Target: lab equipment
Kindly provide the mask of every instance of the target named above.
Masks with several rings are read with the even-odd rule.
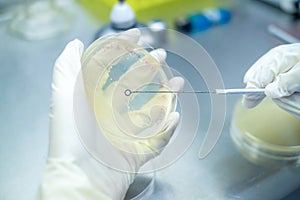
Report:
[[[216,89],[216,94],[263,94],[265,93],[265,89],[257,88],[235,88],[233,89]],[[300,93],[300,90],[297,90],[293,93]]]
[[[283,11],[290,14],[295,14],[300,12],[299,8],[299,4],[300,4],[299,0],[260,0],[274,6],[278,7],[279,8]]]
[[[13,14],[15,10],[13,9],[17,6],[15,6],[16,2],[6,1],[0,1],[0,22],[3,22],[9,20],[13,17]]]
[[[296,44],[281,45],[272,49],[258,60],[246,73],[244,77],[244,83],[246,84],[246,88],[265,88],[265,95],[264,95],[258,94],[244,95],[243,104],[248,107],[254,107],[261,102],[262,99],[266,96],[270,97],[276,102],[278,106],[300,118],[300,112],[299,103],[300,101],[299,94],[295,93],[294,92],[300,89],[300,72],[299,74],[300,66],[299,62],[300,54],[300,44],[296,43]]]
[[[183,1],[179,0],[151,0],[153,1],[145,0],[127,0],[126,2],[130,5],[135,12],[138,20],[145,24],[154,19],[161,19],[165,21],[169,27],[174,28],[174,18],[181,16],[185,16],[190,13],[198,12],[198,11],[208,7],[227,6],[232,1],[221,2],[217,0],[204,0],[200,1],[188,0]],[[78,0],[87,10],[89,12],[100,22],[109,22],[109,14],[116,1],[106,0],[96,0],[92,1],[88,0]]]
[[[134,94],[129,97],[123,94],[127,88],[132,88],[142,90],[170,90],[168,82],[172,75],[168,67],[165,63],[160,63],[150,54],[143,48],[132,42],[114,36],[101,38],[93,43],[86,51],[83,56],[82,61],[83,77],[88,98],[95,111],[99,127],[103,133],[104,133],[111,139],[109,135],[113,135],[118,138],[129,139],[133,137],[141,139],[142,138],[146,139],[160,132],[165,124],[168,115],[176,109],[176,95],[170,94],[152,94],[144,95]],[[116,146],[119,146],[118,142],[115,137],[112,142],[117,142]]]
[[[254,88],[256,89],[246,88],[234,88],[232,89],[216,89],[216,94],[264,94],[265,90],[264,89]]]
[[[215,25],[225,24],[229,22],[231,18],[231,13],[228,9],[222,8],[216,8],[212,9],[207,9],[200,13],[193,14],[188,16],[189,17],[181,17],[175,20],[175,27],[180,31],[195,33],[203,31],[208,29]]]
[[[97,115],[95,120],[82,119],[82,116],[86,116],[88,114],[81,114],[86,111],[80,108],[81,103],[77,102],[79,98],[74,98],[74,107],[77,111],[74,113],[81,113],[76,115],[75,119],[80,137],[88,152],[100,162],[105,164],[112,168],[122,171],[128,171],[126,165],[112,162],[111,156],[107,156],[96,147],[101,144],[104,149],[111,149],[113,147],[120,151],[126,152],[139,150],[138,152],[144,153],[146,158],[149,156],[153,158],[153,154],[160,153],[163,148],[156,143],[156,137],[160,138],[171,131],[164,128],[165,132],[155,135],[155,131],[151,132],[146,130],[137,135],[130,134],[124,131],[121,136],[119,131],[124,130],[116,123],[120,123],[116,120],[115,128],[119,130],[118,132],[111,134],[106,134],[99,131]],[[160,156],[154,159],[155,165],[155,169],[147,163],[142,172],[151,172],[154,170],[163,168],[171,164],[180,157],[191,144],[197,132],[199,121],[199,108],[196,95],[192,95],[181,96],[180,101],[177,105],[176,111],[184,115],[192,116],[192,120],[183,116],[180,120],[181,124],[176,135],[164,150]],[[113,101],[125,99],[131,101],[136,96],[140,96],[130,105],[135,105],[139,100],[142,106],[142,99],[146,100],[151,96],[156,97],[163,96],[163,94],[155,95],[157,94],[146,95],[136,94],[129,96],[125,96],[124,91],[126,87],[122,90],[108,91],[120,95],[120,98],[112,98],[111,105],[115,105]],[[191,90],[191,85],[185,82],[180,73],[179,74],[176,70],[171,73],[177,76],[167,81],[167,85],[171,91],[180,91],[184,84],[187,90]],[[141,30],[141,36],[138,30],[134,29],[119,34],[121,35],[113,36],[117,39],[126,37],[133,43],[141,42],[144,31]],[[150,55],[159,60],[162,65],[160,70],[164,70],[164,66],[166,55],[166,51],[157,49],[150,52]],[[121,85],[122,77],[130,77],[127,75],[134,75],[130,76],[133,80],[126,82],[129,83],[138,81],[134,73],[135,71],[133,66],[133,69],[129,69],[126,73],[121,73],[121,77],[119,81],[114,81],[113,85]],[[164,101],[168,101],[168,97],[167,98],[155,106],[153,112],[153,116],[165,120],[161,114],[169,111],[164,109],[156,111],[156,110]],[[158,89],[153,86],[153,82],[150,82],[145,79],[140,81],[150,85],[149,89],[156,90]],[[205,61],[206,66],[211,66],[207,57],[203,56],[202,61]],[[135,74],[139,77],[146,76],[147,69],[142,72],[143,73]],[[91,74],[95,77],[90,77],[89,81],[93,80],[97,80],[97,72]],[[143,122],[143,119],[149,118],[145,115],[141,115],[140,121],[134,123]],[[176,33],[186,37],[185,35],[171,30],[168,34]],[[103,141],[107,141],[109,144],[104,148]],[[169,118],[174,115],[176,116],[176,113],[171,112],[168,117]],[[158,124],[151,127],[154,129],[159,127],[160,121]],[[155,103],[156,98],[152,98],[151,103]],[[99,84],[103,76],[100,74],[99,79]],[[175,94],[167,94],[167,96],[176,96]],[[111,64],[118,61],[114,58]],[[142,89],[144,88],[133,88],[129,86],[127,88],[138,89]],[[147,132],[149,132],[149,140],[147,139]],[[85,126],[92,127],[92,131]],[[167,67],[166,72],[172,68]],[[124,115],[126,115],[126,109],[124,109]],[[130,122],[125,125],[130,126]],[[159,146],[159,151],[154,151],[156,150]],[[214,82],[216,82],[215,75],[214,77]],[[151,134],[154,138],[150,139]],[[180,44],[180,50],[183,50]],[[103,74],[108,73],[105,70]],[[160,77],[156,76],[154,80]],[[168,88],[160,88],[166,90]],[[92,98],[88,97],[89,101]],[[118,141],[121,144],[117,145]],[[110,153],[110,150],[105,151]],[[191,47],[193,44],[187,46]],[[98,114],[94,113],[93,116]],[[152,121],[148,120],[147,123]],[[97,82],[93,83],[97,85]],[[166,126],[170,126],[167,123]],[[164,145],[162,142],[160,145]],[[137,154],[134,151],[133,154]],[[116,59],[121,59],[121,57]],[[150,73],[155,73],[155,71]],[[182,132],[183,134],[178,134]]]
[[[95,36],[95,40],[105,35],[114,34],[133,28],[138,28],[145,27],[145,25],[136,21],[134,12],[130,6],[131,5],[127,4],[125,0],[119,0],[114,6],[110,14],[110,23],[105,25],[97,32]]]
[[[92,119],[84,123],[86,127],[94,127],[92,131],[87,134],[85,130],[79,128],[82,123],[81,117],[87,115],[77,114],[78,129],[81,140],[87,151],[91,155],[100,163],[118,171],[128,172],[138,175],[130,186],[125,199],[140,199],[147,198],[153,191],[155,179],[155,167],[150,164],[151,168],[146,174],[141,173],[137,173],[142,165],[159,154],[168,142],[177,125],[180,116],[173,112],[176,106],[176,97],[172,94],[163,96],[157,95],[126,97],[123,92],[123,88],[129,85],[138,88],[159,88],[166,89],[166,87],[179,90],[183,86],[183,82],[173,81],[169,81],[167,74],[169,69],[163,66],[166,55],[165,51],[161,50],[153,51],[149,53],[141,47],[136,44],[140,38],[139,30],[136,29],[121,33],[121,35],[103,37],[94,42],[86,51],[82,59],[83,79],[86,93],[90,104],[93,107],[98,127],[95,127]],[[117,160],[111,156],[120,153],[125,156],[125,160]],[[75,106],[79,111],[82,107]],[[103,152],[109,152],[106,156]],[[129,164],[127,160],[133,160]],[[94,116],[92,113],[88,116]],[[165,142],[161,142],[162,138]]]
[[[68,44],[63,52],[56,61],[53,72],[52,95],[50,114],[50,132],[49,153],[47,163],[41,183],[38,198],[43,200],[48,199],[74,199],[74,195],[78,199],[123,199],[130,185],[133,181],[138,171],[143,164],[159,154],[168,142],[178,124],[179,118],[179,113],[171,113],[164,130],[160,133],[158,137],[152,138],[147,144],[158,150],[148,155],[144,154],[140,155],[148,146],[143,146],[147,143],[132,143],[124,141],[123,145],[127,146],[128,150],[136,148],[136,154],[130,153],[126,151],[122,152],[114,147],[110,146],[107,149],[105,138],[101,138],[102,133],[96,134],[89,141],[91,145],[95,145],[98,151],[103,153],[116,163],[123,167],[123,171],[114,170],[113,165],[108,167],[97,161],[84,147],[85,147],[78,135],[84,136],[95,130],[91,123],[95,120],[94,115],[86,99],[81,72],[81,58],[83,51],[83,44],[78,40],[74,40]],[[80,132],[82,124],[89,132]],[[177,84],[169,87],[176,89],[181,86]],[[77,113],[79,107],[83,113]],[[125,35],[118,35],[124,39]],[[95,144],[93,141],[100,142]],[[135,38],[138,40],[138,34]],[[131,32],[131,36],[135,35]]]
[[[293,36],[282,29],[275,25],[272,24],[268,26],[268,29],[269,33],[281,40],[285,43],[288,44],[299,43],[300,41],[299,39]]]
[[[277,168],[285,166],[295,167],[299,167],[300,149],[300,121],[292,115],[278,107],[270,98],[266,98],[260,105],[252,109],[248,109],[242,106],[241,101],[237,103],[232,117],[230,133],[234,143],[243,156],[253,163],[273,168]]]
[[[56,0],[47,0],[43,1],[33,1],[35,2],[25,1],[24,4],[16,11],[15,15],[9,23],[8,27],[11,33],[21,38],[29,40],[41,40],[51,38],[64,33],[68,31],[72,27],[73,21],[73,16],[66,10],[58,6]]]
[[[265,90],[266,89],[256,88],[232,88],[230,89],[215,89],[215,91],[174,91],[166,90],[168,91],[159,90],[161,91],[149,90],[134,90],[126,89],[123,93],[127,96],[129,96],[134,93],[189,93],[208,94],[264,94]],[[300,93],[300,90],[297,90],[293,93]]]
[[[153,193],[155,188],[155,172],[152,173],[140,174],[139,175],[138,173],[134,180],[134,181],[130,186],[128,190],[124,199],[125,200],[142,200],[149,199]]]

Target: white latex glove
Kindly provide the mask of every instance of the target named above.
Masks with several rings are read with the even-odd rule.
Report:
[[[294,92],[300,89],[300,44],[292,44],[288,45],[283,45],[276,47],[272,49],[263,56],[247,71],[244,77],[244,83],[246,84],[246,88],[265,88],[265,95],[252,95],[244,95],[242,103],[247,107],[250,108],[254,107],[261,102],[264,97],[267,96],[273,99],[274,102],[283,109],[289,112],[295,116],[300,119],[300,94]]]
[[[76,132],[76,126],[73,119],[73,95],[75,83],[81,68],[81,64],[80,60],[83,52],[83,44],[77,39],[68,44],[57,60],[54,67],[52,87],[52,97],[50,115],[50,139],[48,159],[41,183],[38,195],[38,199],[70,199],[74,200],[89,199],[123,199],[129,186],[134,181],[135,173],[124,173],[113,170],[99,163],[91,157],[83,147]],[[115,156],[129,168],[128,171],[132,171],[132,168],[136,169],[136,173],[142,165],[146,162],[159,154],[167,144],[177,126],[179,119],[179,113],[173,112],[168,117],[165,127],[161,133],[147,141],[147,146],[139,146],[140,149],[147,148],[159,149],[151,155],[145,158],[134,154],[125,154],[121,152]],[[184,83],[183,79],[179,77],[174,77],[169,83],[172,90],[178,90],[182,89]],[[165,51],[159,50],[150,53],[160,61],[164,60],[166,56]],[[136,35],[140,34],[135,30],[131,30],[126,34]],[[127,146],[130,148],[137,148],[134,146]]]

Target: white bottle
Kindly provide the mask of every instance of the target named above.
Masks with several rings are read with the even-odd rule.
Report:
[[[135,18],[135,14],[131,7],[123,0],[119,0],[116,4],[112,9],[110,16],[110,20],[111,20],[110,24],[104,25],[96,34],[95,40],[102,36],[120,32],[133,28],[135,28],[146,27],[142,24],[137,22]]]

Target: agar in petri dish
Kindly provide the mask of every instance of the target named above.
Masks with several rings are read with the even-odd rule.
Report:
[[[118,38],[114,36],[106,36],[97,40],[90,45],[85,52],[82,58],[82,73],[85,91],[87,99],[93,110],[98,127],[105,137],[114,147],[127,153],[137,153],[144,154],[153,153],[153,149],[144,149],[132,147],[134,143],[151,138],[162,131],[166,123],[166,119],[171,112],[175,111],[177,103],[177,96],[171,93],[167,94],[157,93],[134,93],[133,91],[138,91],[150,90],[154,91],[165,90],[170,90],[168,83],[172,75],[171,71],[167,65],[160,63],[145,49],[132,42]],[[125,198],[133,200],[143,199],[152,194],[155,180],[155,172],[146,174],[138,174],[134,182],[130,187]],[[87,138],[81,140],[88,151],[90,149],[89,144],[93,150],[94,143],[97,139],[97,135],[92,135]]]
[[[82,69],[84,85],[88,100],[94,111],[99,129],[103,132],[107,139],[118,148],[122,148],[123,145],[119,145],[123,140],[144,139],[148,139],[157,134],[163,129],[168,115],[176,109],[177,100],[175,95],[171,93],[167,94],[163,93],[131,93],[135,91],[151,90],[155,91],[164,90],[171,90],[168,86],[168,82],[172,75],[168,65],[159,63],[148,51],[132,42],[118,38],[114,36],[107,36],[97,40],[88,47],[83,56],[82,61]],[[128,149],[121,149],[127,152]]]
[[[258,106],[252,109],[248,109],[243,107],[240,100],[236,105],[231,124],[231,138],[243,156],[252,162],[261,165],[274,168],[285,166],[299,167],[300,149],[300,121],[289,113],[280,108],[269,98],[265,98]]]

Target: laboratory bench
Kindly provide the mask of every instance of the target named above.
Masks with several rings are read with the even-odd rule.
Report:
[[[0,161],[0,200],[29,200],[34,199],[45,164],[48,150],[49,110],[53,64],[58,56],[69,41],[75,38],[82,40],[86,47],[90,44],[101,24],[79,5],[75,5],[71,8],[76,14],[76,19],[70,31],[63,35],[50,39],[38,41],[28,41],[20,39],[10,34],[7,30],[7,21],[0,21],[0,59],[1,63],[0,82]],[[200,104],[202,117],[197,135],[192,144],[182,156],[170,166],[156,172],[155,188],[150,198],[163,200],[202,199],[300,199],[300,193],[300,175],[299,170],[292,170],[288,168],[270,169],[253,164],[245,159],[236,149],[230,137],[229,128],[233,109],[240,96],[227,96],[226,119],[221,136],[212,152],[203,160],[198,159],[198,152],[202,141],[204,137],[209,116],[209,106]],[[267,32],[268,25],[273,24],[300,36],[300,21],[276,8],[254,0],[245,0],[241,1],[233,1],[229,7],[232,12],[232,20],[228,24],[217,26],[203,32],[189,35],[205,48],[218,67],[226,88],[243,87],[243,75],[256,60],[270,49],[282,43]],[[169,56],[168,61],[170,66],[183,64]]]

